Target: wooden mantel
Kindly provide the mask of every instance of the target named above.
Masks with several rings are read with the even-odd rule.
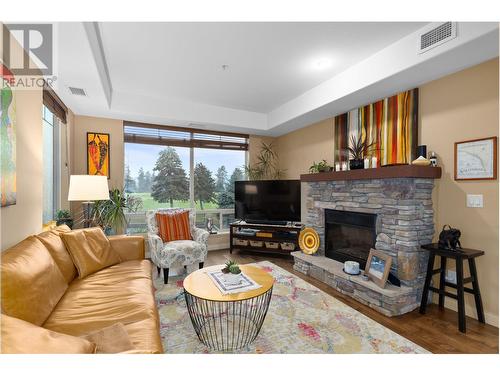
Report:
[[[396,178],[423,178],[436,179],[441,177],[441,167],[405,165],[400,165],[398,166],[392,166],[376,168],[351,170],[347,171],[327,172],[308,174],[302,174],[300,178],[301,182],[313,182],[324,181],[347,180],[379,179]]]

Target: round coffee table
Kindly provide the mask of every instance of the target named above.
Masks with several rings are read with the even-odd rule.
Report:
[[[231,351],[239,349],[253,342],[259,333],[268,310],[272,294],[274,279],[270,274],[254,266],[244,265],[240,266],[241,271],[262,287],[246,292],[223,295],[206,272],[223,269],[222,265],[197,270],[186,277],[183,284],[184,288],[187,308],[195,331],[201,342],[210,348],[217,351]]]

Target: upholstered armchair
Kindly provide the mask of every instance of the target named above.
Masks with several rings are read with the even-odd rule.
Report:
[[[207,245],[209,233],[206,230],[195,227],[195,211],[189,208],[189,221],[192,240],[177,240],[164,243],[159,235],[155,214],[179,209],[166,208],[162,209],[150,210],[146,212],[146,218],[148,230],[148,241],[150,252],[151,260],[157,267],[159,273],[163,268],[164,283],[168,284],[169,269],[173,267],[186,267],[190,265],[198,263],[199,268],[203,268],[204,262],[207,255]]]

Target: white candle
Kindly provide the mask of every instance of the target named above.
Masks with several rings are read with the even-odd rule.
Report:
[[[340,163],[341,162],[335,162],[335,171],[339,171],[341,170]]]
[[[377,161],[378,161],[376,156],[373,156],[371,160],[371,167],[373,168],[377,168]]]
[[[369,158],[365,158],[364,161],[364,169],[366,169],[370,168],[370,160]]]
[[[343,161],[345,162],[342,162],[342,171],[346,171],[348,170],[347,165],[348,165],[347,162]]]

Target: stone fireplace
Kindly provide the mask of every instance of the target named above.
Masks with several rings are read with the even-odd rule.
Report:
[[[364,171],[372,174],[374,178],[368,178],[359,171],[324,173],[332,180],[319,180],[320,175],[302,175],[302,181],[306,183],[306,219],[304,224],[315,229],[320,234],[321,244],[317,253],[313,256],[298,252],[293,252],[295,269],[323,281],[343,293],[389,316],[398,315],[411,311],[419,305],[425,276],[428,254],[419,245],[431,243],[434,232],[432,193],[435,178],[439,178],[441,171],[431,167],[404,166],[390,168],[400,168],[404,173],[378,178],[374,173],[387,173],[385,168],[377,168],[382,171]],[[344,260],[357,260],[363,270],[370,247],[384,252],[393,258],[391,273],[401,281],[401,288],[389,284],[384,288],[380,288],[370,281],[363,281],[360,276],[347,275],[342,270]],[[422,178],[421,171],[427,173]]]

